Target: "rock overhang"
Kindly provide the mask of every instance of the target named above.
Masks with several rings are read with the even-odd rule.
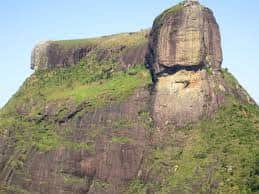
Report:
[[[131,63],[145,63],[150,70],[154,81],[156,80],[156,76],[164,75],[182,69],[201,69],[206,66],[211,68],[214,70],[218,70],[221,68],[222,58],[221,39],[218,25],[212,11],[208,8],[203,6],[196,0],[186,0],[168,9],[158,16],[154,21],[153,26],[149,34],[144,42],[143,46],[134,46],[128,49],[125,49],[124,54],[117,60],[125,66],[132,65]],[[98,45],[87,44],[82,46],[65,49],[63,47],[58,41],[47,41],[37,44],[32,52],[31,63],[31,68],[35,70],[69,66],[77,63],[84,57],[96,49]],[[133,58],[132,55],[138,56]]]
[[[151,66],[158,77],[159,81],[154,84],[154,92],[150,93],[149,87],[140,88],[125,101],[115,101],[93,109],[88,106],[89,99],[85,99],[87,105],[83,103],[77,106],[75,102],[58,100],[46,101],[46,94],[39,86],[40,92],[35,92],[34,84],[41,80],[29,79],[33,84],[27,84],[22,93],[13,97],[18,103],[11,102],[8,106],[14,109],[11,113],[10,122],[4,122],[5,133],[16,137],[3,136],[0,142],[0,165],[2,169],[0,183],[6,185],[11,193],[18,191],[24,192],[63,193],[121,193],[128,186],[135,189],[141,183],[141,192],[144,187],[147,192],[169,192],[166,182],[179,177],[179,184],[170,191],[178,193],[185,187],[196,192],[204,192],[204,187],[197,187],[197,181],[205,181],[207,173],[207,168],[198,172],[201,178],[187,184],[181,184],[184,177],[188,181],[190,176],[183,176],[175,171],[179,168],[171,158],[175,155],[180,156],[182,152],[190,154],[190,157],[177,157],[175,161],[181,165],[181,169],[190,171],[188,159],[192,158],[199,163],[193,165],[193,173],[203,157],[196,157],[196,153],[212,154],[215,152],[207,153],[208,149],[200,150],[200,144],[193,144],[204,137],[198,129],[199,125],[189,125],[185,128],[177,130],[176,129],[212,116],[223,103],[226,95],[250,101],[249,95],[235,82],[228,86],[227,74],[215,74],[208,69],[203,69],[206,64],[214,70],[218,67],[204,62],[200,64],[192,62],[180,64],[175,63],[159,64],[161,69],[155,69],[152,62]],[[64,65],[72,64],[96,48],[91,45],[62,49],[60,43],[51,42],[38,45],[35,49],[33,67],[37,69],[54,68]],[[124,64],[136,64],[142,61],[146,48],[146,39],[141,45],[130,47],[119,58]],[[247,115],[248,106],[237,105],[235,101],[232,111],[228,111],[221,116],[224,120],[209,121],[202,130],[206,133],[208,126],[222,121],[227,122],[233,118],[232,112],[239,110],[236,116],[240,117],[240,113]],[[111,49],[110,44],[106,53],[101,50],[100,56],[125,49],[119,45]],[[154,169],[151,163],[157,159],[157,153],[159,153],[159,160],[166,160]],[[222,164],[220,162],[214,169],[216,174],[220,173]],[[222,191],[217,189],[218,184],[212,184],[209,190]],[[166,174],[157,174],[161,167],[165,169]],[[225,180],[225,173],[221,179],[215,181],[220,183]],[[23,121],[19,126],[11,120]],[[167,174],[167,168],[176,169]],[[57,90],[63,91],[63,87],[57,86]],[[194,145],[195,149],[190,151],[190,145]],[[219,156],[207,155],[211,158],[217,158]],[[35,97],[37,98],[28,101],[28,97]],[[32,95],[26,96],[32,88]],[[114,100],[108,91],[108,98]],[[48,147],[46,151],[37,148]],[[146,180],[144,186],[139,180]],[[190,5],[197,1],[189,0]],[[220,64],[213,56],[212,60]],[[67,87],[66,91],[70,91],[72,87]],[[209,130],[214,133],[215,127]],[[83,110],[75,114],[81,107]],[[223,187],[224,192],[229,187]],[[18,118],[16,112],[22,116]],[[35,129],[39,126],[39,133]],[[248,171],[247,178],[251,178]],[[4,116],[9,120],[9,115]],[[221,136],[216,136],[215,141]],[[172,168],[167,165],[172,163]],[[229,118],[223,118],[229,114]],[[219,42],[211,39],[209,41]],[[35,107],[29,111],[31,106]],[[209,55],[204,51],[205,56]],[[234,154],[233,159],[237,160]],[[166,152],[161,152],[162,148]],[[184,158],[188,160],[178,160]],[[168,157],[160,157],[164,155]]]

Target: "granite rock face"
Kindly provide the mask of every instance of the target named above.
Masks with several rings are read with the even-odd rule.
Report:
[[[157,17],[153,25],[150,36],[149,47],[149,53],[147,56],[147,60],[148,64],[155,74],[160,73],[171,67],[182,66],[206,66],[211,67],[214,69],[220,69],[222,61],[221,39],[218,25],[212,12],[210,9],[204,7],[195,1],[186,1],[175,6],[167,10]]]
[[[66,49],[62,48],[59,44],[56,43],[51,41],[46,41],[48,42],[44,42],[37,44],[33,50],[31,58],[31,68],[36,70],[39,69],[44,70],[42,69],[47,69],[61,67],[65,67],[69,65],[78,63],[81,59],[87,55],[93,48],[90,46],[86,46],[83,48],[76,48]]]
[[[202,70],[197,72],[182,70],[172,75],[164,77],[160,77],[156,85],[154,101],[154,109],[153,116],[157,124],[161,127],[167,124],[172,124],[176,126],[183,126],[188,123],[197,121],[206,115],[207,116],[211,115],[223,101],[223,96],[222,92],[215,93],[217,85],[216,80],[217,75],[213,78],[208,76],[206,71]]]
[[[147,31],[143,32],[115,35],[93,39],[66,41],[50,41],[41,43],[34,48],[32,55],[32,68],[36,70],[42,70],[70,66],[78,63],[85,58],[97,60],[93,65],[99,65],[106,60],[110,60],[121,67],[117,73],[122,77],[135,75],[137,70],[131,71],[130,66],[147,63],[153,77],[153,84],[148,83],[134,88],[134,92],[128,94],[126,98],[116,98],[112,95],[116,90],[113,85],[118,84],[122,89],[125,85],[118,81],[109,82],[115,77],[97,79],[89,83],[70,85],[63,88],[63,79],[48,80],[49,71],[38,72],[46,82],[44,87],[53,87],[59,91],[60,98],[53,99],[49,96],[48,90],[42,90],[41,81],[37,82],[37,76],[32,75],[24,85],[22,89],[28,89],[18,93],[0,114],[0,193],[14,194],[19,193],[59,194],[86,194],[157,193],[160,188],[162,193],[184,193],[184,187],[193,193],[214,193],[216,187],[220,187],[221,181],[216,179],[220,171],[224,172],[223,177],[226,181],[225,165],[227,160],[220,162],[222,155],[206,155],[213,154],[213,150],[205,153],[206,161],[200,150],[201,144],[197,146],[199,158],[194,155],[188,155],[191,147],[196,141],[203,141],[204,137],[196,138],[196,130],[192,130],[189,134],[183,130],[175,129],[211,116],[226,100],[226,96],[233,96],[240,101],[247,103],[254,104],[254,102],[242,87],[235,81],[231,81],[221,69],[222,55],[219,29],[212,12],[194,0],[188,0],[164,12],[155,21],[149,37]],[[102,86],[107,81],[110,87],[100,87],[100,94],[96,98],[105,99],[104,104],[91,98],[84,97],[80,103],[73,96],[75,92],[81,98],[81,92],[95,92],[95,87]],[[164,179],[170,175],[174,178],[181,176],[179,180],[182,184],[171,184]],[[241,117],[250,117],[246,110],[241,109]],[[195,172],[195,177],[183,174],[191,171]],[[192,162],[185,167],[182,158]],[[167,185],[173,186],[172,190],[163,190]],[[35,94],[30,95],[30,89],[36,90]],[[52,86],[54,81],[61,85]],[[247,152],[241,144],[243,153]],[[35,142],[28,146],[27,142]],[[209,188],[204,190],[204,184]],[[214,177],[216,182],[211,182]],[[141,78],[140,83],[145,82]],[[240,144],[232,144],[236,147]],[[237,155],[231,156],[236,159]],[[131,82],[127,81],[130,87]],[[217,142],[216,137],[213,141]]]
[[[139,116],[139,112],[147,109],[150,96],[148,89],[140,88],[125,102],[110,104],[104,107],[87,112],[82,117],[67,119],[62,125],[56,126],[59,133],[64,133],[69,128],[73,129],[69,135],[72,141],[78,142],[78,144],[86,142],[94,142],[93,150],[85,149],[68,149],[63,146],[57,149],[45,152],[41,152],[36,149],[28,150],[28,160],[25,161],[24,169],[21,173],[15,170],[9,165],[3,166],[5,157],[10,156],[10,150],[3,147],[8,144],[0,139],[0,175],[0,194],[2,182],[10,183],[26,190],[31,193],[52,194],[64,193],[65,194],[84,194],[88,193],[95,194],[120,194],[128,183],[128,181],[134,179],[139,173],[144,155],[145,148],[148,144],[149,139],[146,138],[146,129],[140,124],[143,122]],[[57,110],[57,105],[53,104],[49,107],[53,110],[46,110],[49,119]],[[123,137],[129,141],[122,142],[118,140],[116,142],[116,137]],[[73,106],[71,103],[69,109],[73,110]],[[20,152],[14,157],[20,157]],[[15,194],[20,192],[16,190]],[[130,121],[129,125],[126,121]],[[119,126],[118,130],[115,126]]]
[[[149,52],[147,53],[146,62],[151,71],[155,85],[153,112],[153,116],[157,124],[161,127],[166,124],[171,123],[177,126],[182,126],[187,123],[194,122],[205,116],[211,115],[223,102],[223,92],[216,87],[219,85],[225,85],[219,71],[221,67],[222,60],[221,39],[218,25],[212,11],[200,5],[198,1],[185,1],[167,10],[157,17],[154,23],[150,34],[149,43]],[[208,70],[213,75],[209,75]]]
[[[90,55],[94,54],[100,61],[112,58],[123,67],[128,67],[135,64],[143,64],[145,60],[145,55],[146,55],[149,30],[143,30],[143,31],[132,33],[127,33],[116,35],[106,36],[99,38],[94,38],[78,40],[74,40],[52,41],[42,42],[36,45],[32,52],[31,59],[31,69],[40,70],[71,66],[71,65],[78,64],[81,60]],[[121,40],[120,44],[113,45],[110,43],[116,38]]]

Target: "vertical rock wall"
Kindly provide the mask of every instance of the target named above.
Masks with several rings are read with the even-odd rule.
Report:
[[[36,70],[38,69],[42,70],[46,69],[50,69],[69,66],[77,64],[83,59],[88,57],[90,55],[95,55],[98,60],[100,61],[113,58],[115,61],[123,67],[127,67],[138,64],[144,64],[145,58],[147,48],[149,30],[144,30],[134,33],[127,33],[96,38],[73,40],[52,41],[42,42],[36,45],[32,52],[31,59],[31,68]]]
[[[221,39],[218,25],[212,11],[202,6],[196,1],[186,1],[167,10],[157,17],[154,23],[150,34],[149,45],[149,51],[147,55],[147,63],[152,73],[155,84],[153,115],[156,122],[160,127],[170,123],[179,126],[185,125],[187,123],[196,121],[205,115],[211,114],[219,105],[223,99],[221,92],[216,87],[218,81],[222,80],[219,73],[216,72],[221,68],[222,58]],[[211,71],[209,74],[208,69]]]
[[[151,32],[149,44],[149,53],[147,56],[147,61],[150,67],[156,74],[163,71],[167,68],[178,66],[207,66],[216,69],[220,69],[222,61],[221,39],[218,25],[211,10],[202,6],[197,2],[186,2],[175,6],[167,10],[155,19]]]

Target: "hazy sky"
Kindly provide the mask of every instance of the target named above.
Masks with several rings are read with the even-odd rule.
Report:
[[[122,32],[129,32],[147,28],[152,26],[153,19],[165,9],[179,2],[178,0],[72,0],[7,0],[0,3],[0,9],[0,106],[3,106],[12,95],[16,92],[23,82],[32,72],[30,69],[30,57],[31,51],[36,43],[40,41],[47,40],[81,38],[112,34]],[[201,0],[201,3],[209,7],[213,10],[221,29],[224,59],[223,66],[228,68],[255,99],[259,102],[259,14],[258,10],[259,4],[259,0]]]

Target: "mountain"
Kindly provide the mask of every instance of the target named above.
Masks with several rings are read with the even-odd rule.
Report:
[[[39,193],[44,194],[94,194],[189,193],[259,193],[259,109],[254,101],[227,69],[220,67],[223,60],[219,27],[211,10],[194,0],[187,0],[165,11],[154,20],[153,29],[89,39],[53,41],[37,44],[32,53],[31,66],[35,71],[24,83],[19,90],[0,111],[0,193],[17,194]]]

